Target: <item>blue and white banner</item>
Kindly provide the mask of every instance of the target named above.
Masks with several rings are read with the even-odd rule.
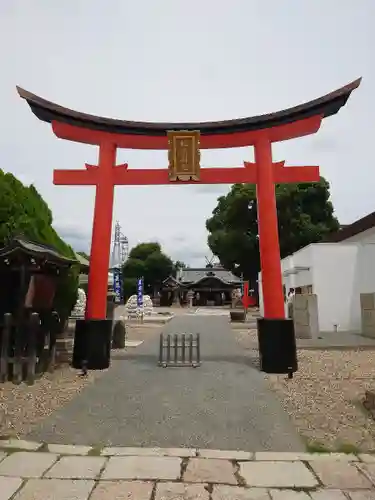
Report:
[[[143,277],[142,277],[138,279],[137,286],[137,307],[141,309],[142,307],[143,309],[143,287],[144,289]]]
[[[113,286],[115,294],[115,303],[119,304],[120,303],[122,302],[122,294],[123,296],[122,289],[122,274],[121,269],[117,268],[116,267],[113,271]]]

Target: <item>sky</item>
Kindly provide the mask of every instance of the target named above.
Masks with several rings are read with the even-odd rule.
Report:
[[[16,92],[16,85],[69,108],[100,116],[141,121],[206,121],[230,119],[277,111],[321,96],[361,76],[362,84],[338,114],[326,120],[317,135],[274,144],[274,161],[286,160],[286,165],[319,165],[323,176],[330,182],[333,203],[340,222],[345,225],[375,210],[375,170],[373,148],[375,140],[375,59],[374,0],[156,0],[1,0],[0,6],[0,169],[14,173],[23,183],[33,183],[53,210],[55,230],[77,250],[90,251],[95,187],[54,186],[52,182],[53,169],[83,169],[85,163],[97,164],[99,154],[96,147],[60,140],[53,135],[50,125],[39,121]],[[159,241],[170,256],[193,266],[205,265],[205,256],[210,257],[205,222],[216,205],[218,196],[228,193],[230,186],[176,186],[116,187],[113,221],[119,221],[131,247],[142,241]],[[236,166],[253,159],[253,151],[251,147],[222,150],[202,150],[201,166]],[[130,168],[167,168],[167,151],[118,150],[118,163],[128,162]]]

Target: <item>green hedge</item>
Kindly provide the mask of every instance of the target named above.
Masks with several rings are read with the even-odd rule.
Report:
[[[22,234],[32,241],[52,246],[63,256],[75,258],[75,254],[72,248],[61,239],[52,226],[53,219],[51,210],[33,185],[25,186],[12,174],[3,172],[0,168],[0,246],[5,246],[8,241],[18,234]],[[55,299],[54,306],[62,319],[68,318],[77,298],[79,267],[73,267],[60,277]]]

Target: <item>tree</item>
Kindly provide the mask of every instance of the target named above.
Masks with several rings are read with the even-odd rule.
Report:
[[[74,258],[75,256],[73,249],[60,238],[52,226],[53,220],[51,210],[33,185],[26,187],[12,174],[3,172],[0,168],[0,246],[4,246],[12,238],[21,234],[32,241],[51,246],[64,256]],[[78,268],[72,268],[68,274],[60,279],[56,292],[54,307],[58,310],[61,317],[68,317],[76,301],[78,284]]]
[[[156,242],[148,242],[139,244],[130,251],[129,256],[123,267],[123,277],[124,295],[127,299],[131,295],[136,293],[137,280],[142,277],[144,278],[144,288],[145,294],[153,294],[156,289],[161,285],[162,281],[174,272],[174,266],[172,260],[166,255],[162,251],[160,244]]]
[[[187,267],[185,263],[181,261],[177,260],[174,264],[173,276],[176,277],[177,277],[178,273],[181,269],[185,269]]]
[[[206,226],[209,233],[208,244],[212,252],[217,256],[224,267],[231,270],[238,276],[242,273],[246,279],[250,280],[252,287],[256,287],[256,282],[260,266],[257,215],[256,189],[254,185],[234,184],[227,195],[219,197],[217,205],[211,218],[206,221]],[[312,243],[320,241],[329,234],[338,230],[339,224],[330,201],[329,183],[321,176],[319,183],[297,184],[287,184],[275,185],[276,193],[281,259]]]

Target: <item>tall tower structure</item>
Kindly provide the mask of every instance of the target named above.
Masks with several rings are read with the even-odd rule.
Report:
[[[111,257],[110,266],[111,269],[118,268],[122,267],[121,266],[121,245],[120,241],[121,233],[121,227],[118,221],[116,221],[114,234],[114,238]]]
[[[127,260],[129,252],[129,247],[128,238],[122,233],[121,228],[119,221],[116,221],[114,233],[114,237],[112,250],[110,264],[110,269],[121,268],[125,261]]]
[[[121,233],[120,234],[120,251],[121,263],[124,264],[128,258],[129,252],[129,245],[128,238]]]
[[[123,300],[122,269],[124,263],[128,257],[128,253],[129,249],[128,244],[128,238],[122,234],[120,224],[117,220],[115,226],[113,245],[110,262],[110,275],[113,289],[115,293],[115,302],[120,304]]]

